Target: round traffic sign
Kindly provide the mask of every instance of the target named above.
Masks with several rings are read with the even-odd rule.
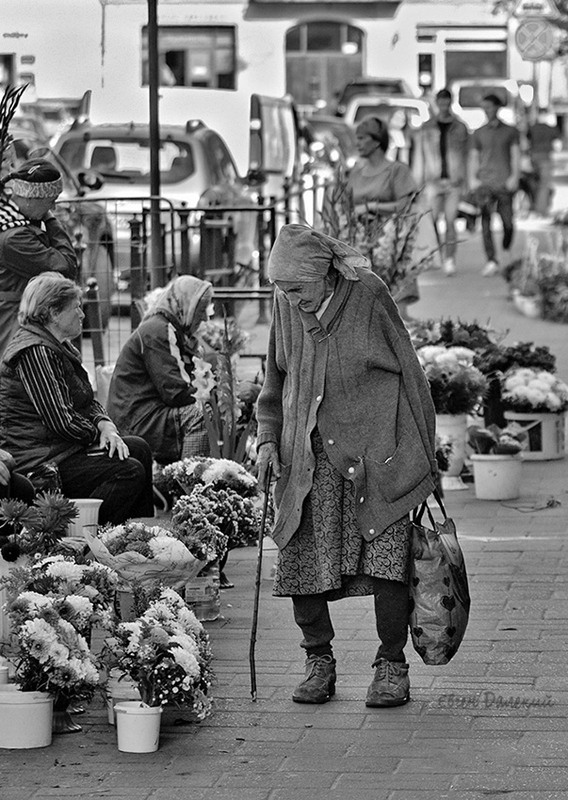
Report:
[[[524,20],[520,23],[515,34],[515,41],[518,49],[523,59],[535,61],[552,57],[554,53],[554,28],[547,20],[538,18]]]

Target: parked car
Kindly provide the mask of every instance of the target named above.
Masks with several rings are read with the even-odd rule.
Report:
[[[163,125],[160,129],[160,150],[159,155],[161,199],[161,219],[164,232],[164,252],[167,270],[179,264],[179,249],[177,245],[180,222],[175,213],[184,204],[190,212],[191,254],[195,264],[199,263],[200,234],[199,222],[204,213],[197,210],[219,206],[235,207],[235,211],[219,213],[234,235],[234,262],[250,266],[255,254],[256,244],[257,213],[240,210],[247,206],[256,208],[256,195],[238,174],[233,157],[222,137],[199,120],[193,120],[184,125]],[[61,135],[54,148],[75,174],[82,176],[87,172],[100,176],[100,187],[89,193],[91,198],[103,200],[115,219],[118,267],[120,280],[128,280],[130,241],[130,218],[150,207],[151,188],[150,173],[150,130],[147,124],[124,123],[120,124],[93,124],[87,122],[73,126]],[[222,264],[209,265],[224,273]]]
[[[409,97],[414,96],[414,92],[408,83],[403,78],[367,77],[358,78],[348,82],[338,94],[336,112],[337,116],[344,116],[347,105],[352,98],[368,95],[397,96],[405,96]]]
[[[9,163],[10,167],[16,167],[24,161],[33,157],[43,157],[53,162],[62,175],[63,190],[56,204],[55,212],[68,232],[76,247],[80,263],[80,279],[83,286],[87,287],[87,280],[92,277],[97,280],[102,324],[106,327],[111,311],[111,299],[114,288],[114,240],[111,222],[103,206],[87,197],[87,190],[59,156],[45,144],[44,136],[39,137],[28,127],[20,128],[13,124],[10,128],[10,140]]]
[[[484,125],[487,119],[481,105],[483,98],[489,94],[494,94],[504,103],[498,115],[506,124],[517,125],[520,100],[518,83],[514,80],[504,79],[483,79],[473,78],[453,81],[450,87],[453,96],[452,109],[453,113],[465,122],[471,132]]]
[[[377,115],[390,124],[393,115],[397,112],[403,112],[411,129],[418,129],[430,118],[432,111],[429,103],[422,99],[412,97],[375,95],[361,97],[354,97],[347,105],[343,117],[344,121],[353,126],[369,115]]]
[[[316,115],[305,118],[302,122],[304,135],[309,141],[309,146],[314,157],[322,159],[333,169],[340,166],[347,171],[352,167],[358,157],[355,133],[353,127],[341,118],[331,116]]]

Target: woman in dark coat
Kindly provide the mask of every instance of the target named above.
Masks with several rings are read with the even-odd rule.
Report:
[[[69,498],[100,498],[99,522],[119,524],[129,518],[154,516],[151,453],[145,442],[137,437],[122,437],[104,409],[95,399],[88,376],[82,365],[80,354],[71,343],[81,332],[83,318],[81,289],[72,281],[52,271],[33,278],[23,292],[18,319],[19,327],[6,350],[0,370],[0,445],[13,456],[16,470],[30,477],[47,464],[57,464],[63,492]]]
[[[171,463],[185,457],[208,455],[208,438],[201,407],[196,403],[195,388],[192,384],[194,373],[194,360],[200,349],[194,334],[201,323],[207,319],[213,295],[212,284],[192,276],[183,275],[173,280],[159,295],[145,315],[141,323],[125,343],[118,357],[109,388],[108,409],[113,420],[124,432],[140,436],[148,443],[157,462],[161,464]]]
[[[408,633],[408,576],[410,533],[409,512],[432,492],[437,468],[435,457],[435,415],[429,387],[401,317],[383,281],[368,269],[366,259],[347,245],[301,225],[283,226],[269,258],[268,275],[277,287],[269,344],[265,381],[257,403],[259,483],[264,486],[269,464],[276,478],[275,495],[277,514],[272,536],[280,549],[274,594],[292,597],[295,619],[303,635],[301,645],[307,652],[306,676],[293,693],[294,702],[323,704],[334,694],[336,677],[332,645],[334,634],[327,602],[353,595],[373,595],[379,646],[373,664],[376,670],[365,701],[368,706],[400,705],[409,699],[408,665],[403,655]]]

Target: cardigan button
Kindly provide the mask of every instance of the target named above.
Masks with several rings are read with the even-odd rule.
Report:
[[[360,503],[363,503],[364,502],[364,498],[362,495],[359,500]]]
[[[335,442],[334,439],[330,439],[332,438],[328,439],[328,444],[332,445],[336,443]]]
[[[369,533],[372,534],[376,533],[375,532],[375,530],[376,529],[373,528],[369,529]]]
[[[316,401],[318,401],[318,402],[322,400],[322,396],[321,395],[317,395],[319,396],[316,396]]]
[[[352,474],[355,472],[355,468],[353,467],[349,467],[348,470],[349,473]]]

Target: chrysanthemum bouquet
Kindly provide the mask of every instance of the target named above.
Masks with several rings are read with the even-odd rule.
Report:
[[[531,413],[559,413],[568,409],[568,385],[548,371],[525,368],[508,370],[504,375],[501,383],[503,408],[508,411]]]
[[[185,710],[192,710],[198,720],[203,720],[211,711],[211,700],[209,695],[212,679],[210,642],[208,635],[203,626],[178,594],[170,589],[162,589],[158,599],[151,601],[146,611],[134,621],[118,624],[112,637],[106,639],[100,658],[108,670],[115,669],[130,677],[138,686],[142,701],[149,706],[173,704]]]
[[[224,553],[226,546],[226,537],[206,516],[206,509],[196,507],[191,515],[180,516],[176,521],[175,506],[171,526],[149,526],[142,522],[131,521],[118,526],[102,528],[95,536],[86,531],[87,541],[92,552],[98,561],[114,570],[126,582],[136,581],[149,586],[159,581],[169,586],[180,586],[199,573],[208,563]]]
[[[15,681],[23,691],[42,691],[73,701],[91,700],[99,680],[99,674],[85,638],[78,632],[93,615],[93,606],[90,600],[83,596],[52,597],[34,592],[23,592],[10,602],[7,608],[12,630],[11,640],[4,652],[16,664]]]
[[[115,599],[119,581],[116,571],[96,562],[82,564],[76,563],[72,557],[57,555],[34,560],[25,565],[15,567],[8,575],[0,580],[0,586],[6,587],[8,603],[14,602],[19,594],[28,593],[69,600],[70,609],[76,609],[76,614],[64,617],[81,632],[86,633],[95,623],[108,629],[113,624]]]
[[[7,561],[15,561],[21,554],[35,554],[48,555],[66,534],[70,523],[78,514],[78,510],[73,501],[66,498],[59,492],[46,491],[37,495],[31,505],[15,499],[5,499],[0,502],[0,545],[2,558]]]
[[[417,355],[427,377],[436,413],[441,414],[457,414],[472,413],[481,401],[487,387],[487,380],[479,370],[473,366],[474,351],[464,347],[425,346],[417,350]]]
[[[162,471],[162,480],[166,490],[174,494],[179,494],[180,488],[185,495],[190,493],[194,486],[198,484],[211,485],[215,488],[231,488],[243,496],[255,496],[258,492],[258,484],[256,478],[241,464],[229,459],[204,457],[195,457],[193,458],[186,458],[165,466]]]

